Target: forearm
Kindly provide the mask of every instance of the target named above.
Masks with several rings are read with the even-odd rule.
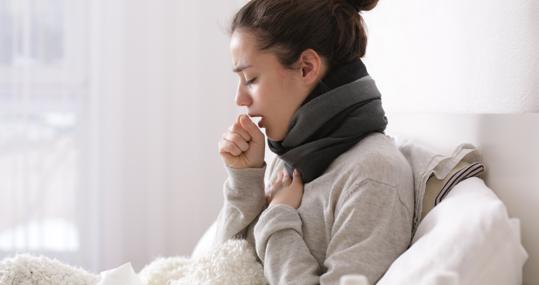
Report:
[[[255,227],[256,252],[263,263],[265,275],[270,284],[300,284],[304,285],[313,284],[319,284],[319,277],[321,273],[319,264],[310,251],[303,239],[302,228],[302,223],[297,210],[286,205],[273,205],[263,212]]]
[[[226,168],[229,175],[223,186],[224,203],[217,220],[216,239],[217,244],[232,238],[241,238],[245,236],[245,230],[256,218],[263,210],[266,206],[264,190],[264,178],[265,166],[262,168],[252,168],[240,169]]]

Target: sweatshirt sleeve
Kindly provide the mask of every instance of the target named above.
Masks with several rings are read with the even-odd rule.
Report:
[[[216,244],[220,244],[232,238],[246,238],[247,227],[250,225],[266,206],[266,202],[264,188],[264,177],[266,165],[261,168],[254,168],[236,169],[225,166],[228,176],[223,187],[224,203],[217,218],[216,225]]]
[[[408,247],[411,236],[411,214],[400,198],[397,189],[390,185],[370,180],[366,180],[354,187],[343,192],[336,205],[325,259],[321,265],[316,260],[303,240],[302,220],[297,210],[291,207],[282,205],[271,206],[264,211],[254,229],[257,253],[264,266],[265,276],[271,284],[339,284],[340,277],[347,274],[361,274],[366,276],[371,284],[375,284],[396,258]],[[325,231],[316,234],[325,235]]]

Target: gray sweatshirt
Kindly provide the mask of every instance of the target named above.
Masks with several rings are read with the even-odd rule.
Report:
[[[411,169],[407,161],[394,144],[392,139],[383,134],[376,133],[368,136],[335,160],[322,176],[304,185],[304,192],[300,207],[296,209],[286,205],[274,205],[267,207],[265,199],[264,178],[266,167],[243,169],[226,168],[229,176],[224,185],[225,201],[217,220],[217,243],[233,238],[244,238],[253,245],[264,268],[264,273],[270,284],[339,284],[340,277],[346,274],[364,274],[372,285],[377,282],[395,259],[408,248],[411,238],[414,203],[413,181]],[[277,157],[270,164],[268,177],[273,178],[276,173],[284,168],[284,162]]]

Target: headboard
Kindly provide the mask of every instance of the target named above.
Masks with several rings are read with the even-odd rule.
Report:
[[[449,155],[459,143],[468,142],[474,144],[480,151],[487,170],[485,177],[486,183],[499,197],[506,204],[510,216],[519,218],[521,222],[522,243],[530,256],[524,268],[523,285],[539,284],[539,226],[538,222],[539,212],[539,113],[515,114],[451,114],[429,113],[390,113],[387,115],[389,122],[386,134],[413,140],[437,152]]]

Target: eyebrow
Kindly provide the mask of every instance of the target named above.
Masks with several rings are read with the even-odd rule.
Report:
[[[250,67],[252,67],[252,65],[241,65],[237,67],[232,70],[232,71],[236,73],[241,72],[241,71]]]

